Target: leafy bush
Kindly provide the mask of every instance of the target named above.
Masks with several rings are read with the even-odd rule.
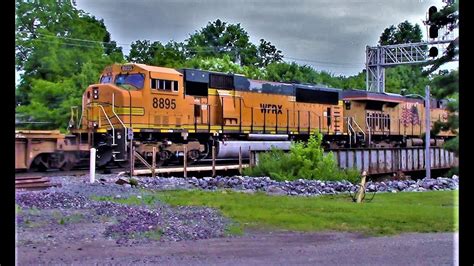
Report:
[[[332,153],[326,154],[321,146],[322,138],[321,134],[311,135],[307,143],[301,142],[296,142],[291,145],[289,154],[274,148],[268,152],[260,154],[259,159],[259,164],[251,168],[244,169],[244,174],[251,176],[268,176],[277,181],[302,179],[323,180],[346,180],[356,184],[360,179],[360,175],[357,169],[339,169],[336,161]]]

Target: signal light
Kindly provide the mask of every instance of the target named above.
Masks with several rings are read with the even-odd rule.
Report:
[[[429,50],[429,57],[437,57],[438,55],[438,49],[435,47],[431,47]]]
[[[428,21],[433,22],[433,15],[438,12],[437,11],[437,10],[436,6],[431,6],[428,11]]]

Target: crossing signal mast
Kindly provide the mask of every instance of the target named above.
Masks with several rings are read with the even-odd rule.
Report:
[[[425,42],[400,44],[394,45],[387,45],[370,47],[366,46],[366,91],[384,93],[385,91],[385,68],[401,65],[425,63],[431,58],[434,59],[439,56],[438,45],[450,43],[454,40],[439,39],[439,27],[433,22],[438,11],[435,6],[431,6],[428,10],[428,16],[425,24],[429,26],[428,33],[429,40]]]

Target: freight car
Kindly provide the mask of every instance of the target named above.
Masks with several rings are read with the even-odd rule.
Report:
[[[236,156],[240,148],[246,153],[249,148],[268,149],[272,146],[287,150],[292,140],[306,140],[311,133],[323,132],[325,148],[337,148],[357,146],[390,145],[416,145],[424,129],[421,122],[423,113],[422,109],[416,109],[421,116],[406,118],[406,112],[414,113],[413,106],[419,106],[423,102],[398,95],[368,93],[364,91],[348,91],[311,85],[253,80],[239,75],[189,69],[178,70],[141,64],[115,64],[104,69],[99,83],[89,86],[83,94],[81,117],[76,113],[70,123],[71,133],[84,135],[89,145],[97,148],[97,165],[102,166],[112,161],[123,162],[129,159],[131,141],[139,154],[151,160],[153,147],[158,147],[157,156],[159,163],[182,159],[184,155],[191,161],[196,161],[209,155],[212,146],[216,146],[218,158]],[[445,118],[448,113],[440,108],[439,114]],[[407,128],[407,121],[411,121],[411,128]]]
[[[62,134],[59,130],[45,131],[47,130],[17,130],[15,133],[15,170],[40,170],[42,171],[53,168],[58,168],[64,170],[69,170],[79,162],[81,157],[88,152],[89,148],[88,144],[81,144],[78,140],[78,136]]]

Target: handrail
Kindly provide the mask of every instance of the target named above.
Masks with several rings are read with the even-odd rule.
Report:
[[[354,132],[354,136],[356,136],[355,133],[356,133],[354,129],[350,123],[349,120],[350,122],[351,117],[347,117],[347,123],[349,131],[348,131],[350,143],[349,143],[351,146],[352,142],[352,132]],[[354,144],[356,143],[356,139],[354,139]]]
[[[353,118],[351,118],[351,120],[357,127],[363,135],[364,137],[364,142],[366,139],[366,135],[364,131],[363,130]]]
[[[79,120],[79,122],[76,127],[79,128],[81,126],[82,120],[84,116],[84,112],[82,109],[81,114],[81,116]]]
[[[368,130],[368,143],[370,147],[371,139],[371,128],[368,123],[368,119],[370,118],[366,117],[366,121],[364,122],[366,122],[366,126]]]
[[[112,111],[114,115],[126,130],[127,128],[116,113],[115,114],[114,106],[115,108],[115,103],[114,98],[115,94],[113,92],[112,97]]]
[[[103,112],[112,129],[112,145],[115,145],[115,130],[112,123],[111,122],[105,111],[105,110],[102,105],[98,104],[96,105],[99,106]]]

